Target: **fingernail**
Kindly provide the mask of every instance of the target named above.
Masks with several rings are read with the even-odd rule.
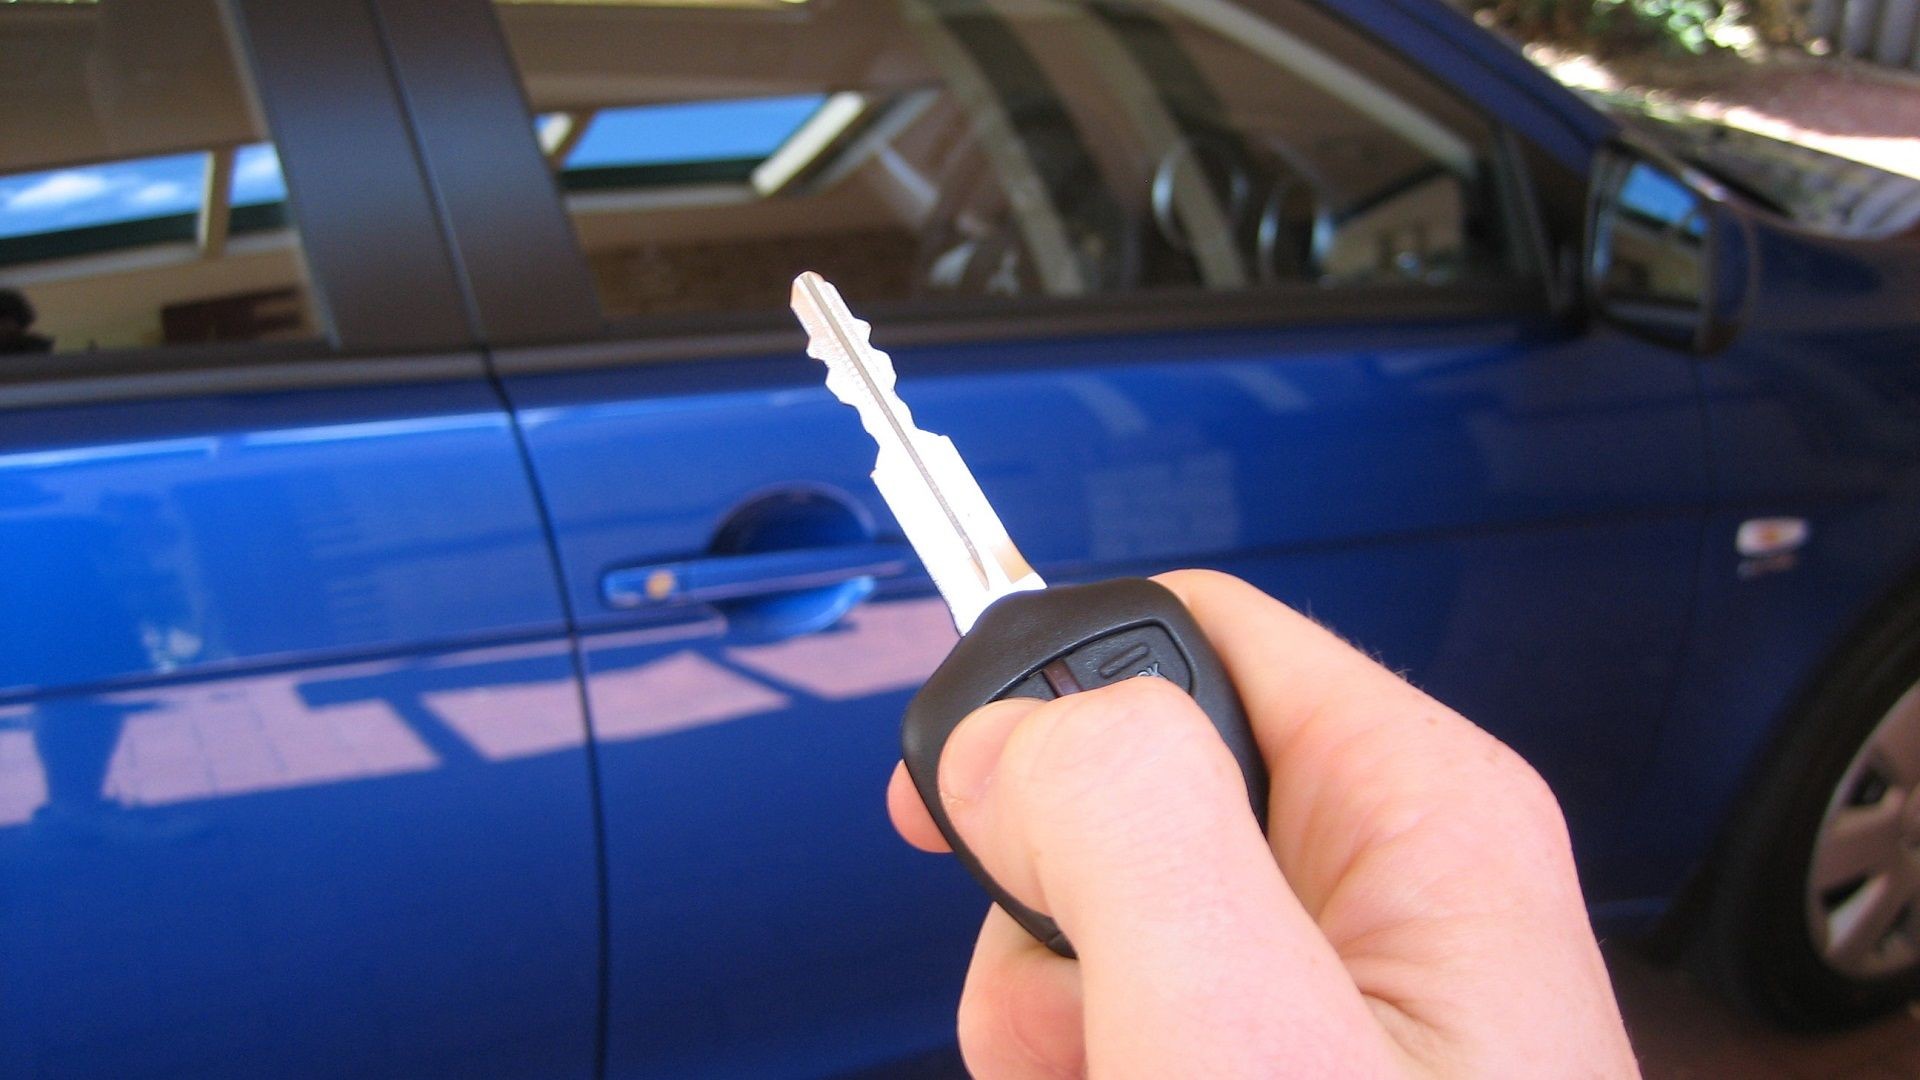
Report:
[[[1041,703],[1032,699],[1018,698],[991,703],[969,714],[952,732],[942,750],[939,768],[939,784],[942,801],[949,805],[974,802],[981,798],[989,787],[1002,752],[1013,730],[1024,717]]]

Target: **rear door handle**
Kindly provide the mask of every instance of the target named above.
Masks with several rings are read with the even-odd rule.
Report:
[[[912,566],[916,556],[908,545],[878,542],[704,557],[615,569],[602,578],[602,597],[610,607],[629,609],[741,599],[831,586],[855,579],[897,576]]]

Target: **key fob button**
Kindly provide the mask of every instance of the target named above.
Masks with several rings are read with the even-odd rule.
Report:
[[[1082,646],[1063,659],[1081,689],[1089,689],[1136,677],[1163,677],[1186,692],[1192,693],[1191,669],[1187,659],[1166,629],[1155,623],[1126,629]]]
[[[1045,701],[1053,699],[1056,695],[1040,672],[1034,672],[1023,679],[1001,695],[1001,699],[1020,697],[1032,698]]]
[[[1239,764],[1253,818],[1264,825],[1267,818],[1267,777],[1246,716],[1233,685],[1198,624],[1173,593],[1150,579],[1117,579],[1088,585],[1062,586],[1010,594],[992,604],[909,702],[902,726],[902,756],[917,792],[958,858],[1003,909],[1054,953],[1073,957],[1072,945],[1049,915],[1027,906],[996,883],[955,830],[938,793],[938,761],[946,740],[963,718],[990,699],[1014,696],[1047,699],[1157,672],[1193,696]]]

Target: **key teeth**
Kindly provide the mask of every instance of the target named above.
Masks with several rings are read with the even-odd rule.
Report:
[[[845,403],[861,409],[869,407],[867,399],[878,394],[890,397],[898,375],[889,355],[871,344],[872,325],[850,313],[835,287],[810,270],[795,278],[792,290],[792,308],[808,334],[807,354],[828,367],[827,386]],[[909,414],[896,397],[888,401],[871,401],[871,407],[897,411],[903,419]],[[869,379],[873,384],[871,391],[865,384]]]
[[[830,333],[809,329],[807,355],[829,364],[839,354],[845,351],[833,338]],[[871,345],[871,325],[864,321],[852,318],[850,325],[856,343],[866,347],[878,360],[885,361],[890,368],[891,356]]]
[[[878,446],[873,480],[939,588],[962,630],[997,596],[1042,585],[1016,549],[950,439],[920,429],[895,391],[897,372],[890,356],[871,344],[871,324],[854,316],[832,284],[810,271],[795,277],[792,308],[809,334],[807,353],[827,367],[826,386],[842,403],[853,407]]]

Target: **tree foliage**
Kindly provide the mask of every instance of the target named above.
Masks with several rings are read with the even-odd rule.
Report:
[[[1467,0],[1478,18],[1527,40],[1547,40],[1608,54],[1652,49],[1695,55],[1724,50],[1747,51],[1762,43],[1778,45],[1798,43],[1802,36],[1806,0]]]

